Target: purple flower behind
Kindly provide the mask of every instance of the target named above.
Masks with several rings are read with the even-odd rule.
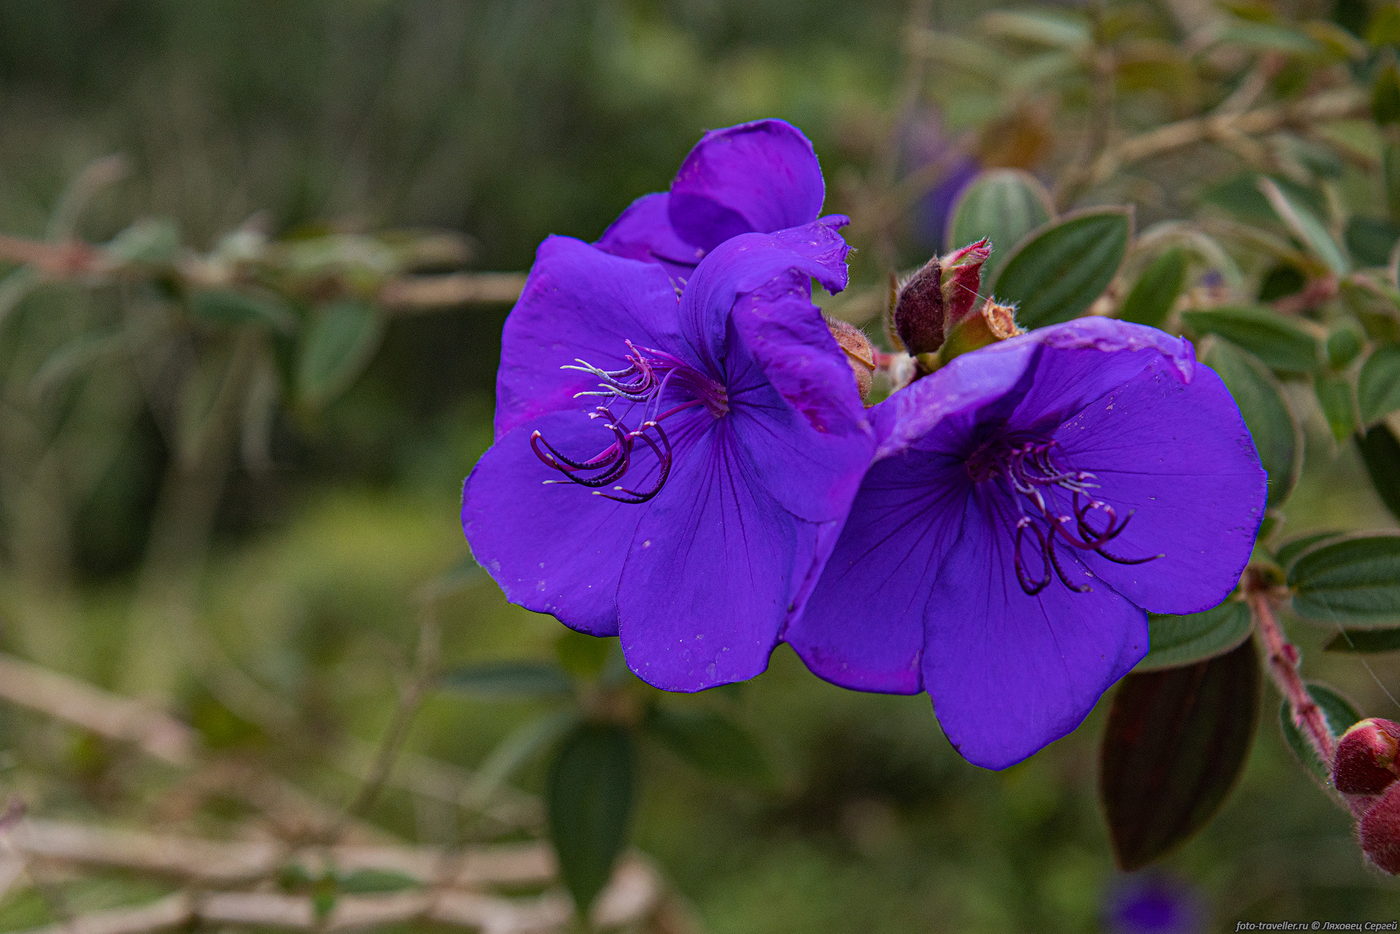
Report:
[[[594,245],[612,254],[662,265],[676,280],[684,282],[705,255],[727,239],[747,232],[772,233],[817,221],[825,193],[823,177],[812,144],[799,130],[782,120],[767,119],[707,132],[684,160],[668,192],[644,195],[627,208]],[[836,230],[848,223],[844,216],[832,215],[822,220]]]
[[[1203,911],[1198,894],[1181,880],[1160,873],[1124,877],[1114,887],[1105,902],[1105,927],[1109,934],[1197,934],[1204,929]]]
[[[618,635],[632,671],[659,688],[690,691],[748,678],[762,671],[787,619],[802,603],[831,547],[870,456],[874,441],[849,366],[810,297],[811,276],[833,290],[845,286],[847,246],[830,226],[815,223],[771,234],[744,233],[710,249],[680,293],[662,265],[613,256],[574,239],[547,239],[505,327],[497,391],[496,441],[466,480],[461,520],[475,555],[515,604],[554,615],[572,628],[595,635]]]
[[[1010,766],[1075,728],[1106,689],[1136,664],[1148,649],[1145,610],[1179,615],[1209,609],[1230,594],[1248,558],[1265,508],[1265,475],[1237,407],[1215,372],[1195,361],[1190,343],[1147,327],[1101,318],[1087,318],[1033,332],[966,355],[892,396],[873,411],[879,445],[836,546],[805,611],[784,636],[817,675],[848,688],[893,693],[929,692],[947,738],[971,762],[990,768]]]

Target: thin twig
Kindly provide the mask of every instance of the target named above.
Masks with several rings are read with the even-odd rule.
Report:
[[[192,728],[150,704],[113,694],[79,680],[6,654],[0,654],[0,698],[77,726],[113,740],[132,744],[151,757],[179,767],[193,765],[198,736]]]
[[[437,675],[440,653],[440,630],[432,604],[424,604],[419,613],[419,636],[409,677],[402,691],[389,725],[374,758],[370,771],[366,774],[360,789],[344,810],[347,817],[363,815],[380,795],[406,740],[413,719],[433,685]]]
[[[379,290],[377,299],[387,310],[403,313],[419,313],[475,304],[510,304],[518,298],[526,279],[523,274],[506,272],[462,272],[441,274],[405,274],[388,280]],[[74,240],[52,242],[0,234],[0,261],[34,268],[50,279],[72,279],[106,283],[141,277],[144,273],[139,269],[127,266],[100,247]],[[240,284],[235,270],[206,262],[196,257],[187,257],[174,263],[173,272],[186,286],[202,288],[235,287]]]
[[[1240,113],[1219,113],[1175,122],[1129,138],[1107,148],[1088,171],[1088,183],[1092,184],[1113,174],[1126,165],[1146,160],[1174,150],[1205,142],[1241,136],[1257,136],[1288,128],[1306,128],[1319,121],[1340,119],[1363,114],[1369,105],[1363,93],[1355,88],[1343,88],[1319,94],[1295,104],[1264,107]]]

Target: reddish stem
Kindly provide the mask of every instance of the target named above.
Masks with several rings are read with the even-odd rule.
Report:
[[[1321,709],[1312,698],[1298,672],[1299,655],[1295,647],[1287,642],[1273,610],[1273,597],[1267,588],[1262,586],[1249,586],[1246,591],[1246,597],[1253,614],[1256,628],[1263,642],[1267,655],[1269,673],[1288,704],[1295,724],[1311,744],[1323,762],[1330,768],[1335,756],[1335,741]]]

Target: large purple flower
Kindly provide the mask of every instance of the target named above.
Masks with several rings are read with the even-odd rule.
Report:
[[[996,769],[1013,764],[1074,729],[1108,687],[1135,665],[1149,647],[1144,610],[1178,615],[1207,609],[1228,596],[1249,556],[1265,503],[1265,475],[1238,409],[1215,372],[1195,361],[1190,343],[1148,327],[1091,317],[1044,329],[963,356],[891,397],[873,411],[879,445],[843,531],[804,613],[785,636],[817,675],[849,688],[894,693],[928,691],[949,741],[972,763]]]
[[[668,192],[649,194],[634,201],[605,232],[595,246],[615,255],[658,263],[683,283],[707,253],[731,237],[750,232],[771,233],[816,221],[825,196],[824,182],[812,144],[798,129],[781,120],[767,119],[707,132],[685,158]],[[844,216],[832,215],[822,221],[837,229],[848,222]]]
[[[665,268],[611,255],[576,240],[554,237],[543,243],[523,293],[506,323],[498,381],[496,441],[466,481],[461,519],[474,553],[514,603],[554,615],[574,629],[597,635],[619,635],[630,668],[658,688],[690,691],[747,678],[762,671],[786,621],[810,591],[873,451],[873,436],[857,394],[853,374],[809,296],[811,276],[833,289],[844,287],[846,245],[829,226],[817,223],[772,234],[743,234],[709,251],[679,295]]]

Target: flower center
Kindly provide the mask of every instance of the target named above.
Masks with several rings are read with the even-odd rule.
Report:
[[[995,480],[1011,495],[1019,511],[1013,526],[1014,562],[1018,582],[1025,593],[1033,596],[1044,590],[1056,576],[1070,591],[1089,592],[1090,586],[1073,582],[1055,549],[1057,544],[1085,552],[1092,552],[1116,564],[1133,565],[1153,560],[1161,555],[1133,558],[1120,557],[1105,547],[1123,532],[1134,512],[1123,516],[1102,497],[1097,475],[1064,467],[1056,456],[1057,441],[1022,435],[1000,438],[984,443],[967,460],[966,469],[975,484]]]
[[[675,454],[662,422],[680,413],[703,405],[715,419],[729,412],[727,388],[672,354],[626,342],[625,367],[607,371],[580,359],[561,368],[588,373],[598,378],[598,389],[576,393],[574,398],[597,398],[601,401],[587,417],[600,420],[612,439],[601,451],[585,459],[570,458],[545,441],[538,429],[531,434],[531,446],[540,460],[564,476],[546,483],[570,482],[593,489],[593,493],[619,502],[635,504],[648,501],[659,493],[669,477]],[[637,490],[617,483],[637,465],[635,455],[649,450],[657,462],[657,476],[648,488]],[[672,405],[662,408],[668,397]]]

